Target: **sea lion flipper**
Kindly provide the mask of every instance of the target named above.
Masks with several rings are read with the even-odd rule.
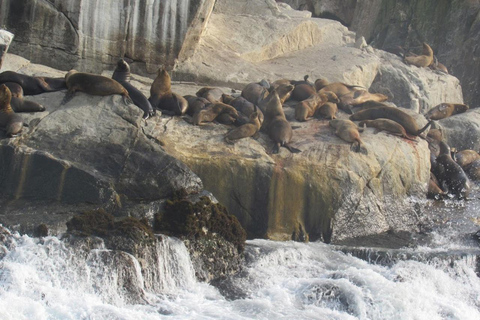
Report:
[[[279,152],[280,147],[280,143],[275,143],[274,145],[271,153],[274,154],[278,154]]]
[[[64,105],[73,99],[74,95],[75,95],[75,91],[68,91],[65,96],[63,100],[61,101],[60,106]]]
[[[302,151],[287,144],[284,144],[283,146],[288,149],[291,153],[298,153],[302,152]]]

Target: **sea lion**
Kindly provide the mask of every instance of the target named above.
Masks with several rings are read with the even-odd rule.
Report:
[[[293,90],[296,87],[290,84],[282,84],[277,87],[276,91],[279,96],[280,100],[282,104],[290,98]]]
[[[433,123],[431,119],[423,128],[419,129],[417,124],[414,118],[408,114],[397,108],[384,105],[378,107],[362,110],[350,116],[350,120],[354,121],[369,120],[374,120],[380,118],[384,118],[392,120],[397,122],[404,127],[404,128],[409,135],[419,136],[423,132]]]
[[[278,153],[280,147],[284,147],[293,153],[301,152],[300,150],[290,146],[289,143],[293,135],[293,131],[291,125],[286,119],[281,102],[276,90],[273,90],[265,99],[265,104],[264,121],[261,127],[261,130],[266,132],[270,138],[275,143],[271,153]]]
[[[259,114],[256,110],[250,114],[249,122],[228,132],[225,137],[225,141],[228,143],[234,143],[231,141],[249,137],[251,137],[257,134],[260,128],[261,124],[259,120]]]
[[[238,111],[230,105],[225,104],[221,102],[218,102],[209,104],[206,108],[199,111],[193,115],[193,125],[200,125],[205,122],[211,122],[215,120],[218,116],[225,113],[234,118],[238,118]]]
[[[354,90],[349,93],[345,94],[340,97],[340,102],[345,105],[349,105],[354,106],[360,104],[361,104],[367,101],[371,101],[382,102],[388,100],[388,98],[386,95],[379,93],[371,93],[366,90]]]
[[[414,65],[418,67],[427,67],[431,65],[433,61],[433,51],[430,46],[426,43],[423,43],[422,55],[416,55],[406,56],[405,55],[404,60],[407,64]]]
[[[163,113],[169,115],[183,115],[187,111],[188,107],[188,103],[184,97],[171,91],[171,79],[166,69],[163,67],[158,69],[157,76],[151,85],[150,92],[150,96],[148,100],[151,104],[153,108],[161,109]]]
[[[429,65],[430,69],[442,72],[448,74],[449,74],[448,70],[444,64],[440,63],[435,55],[434,54],[434,58],[432,64]]]
[[[65,78],[38,77],[35,77],[22,74],[12,71],[5,71],[0,74],[0,83],[10,82],[14,82],[19,84],[22,86],[24,95],[35,95],[43,93],[48,92],[58,91],[63,89],[67,89]]]
[[[257,83],[248,83],[244,88],[241,93],[242,98],[243,97],[252,103],[258,106],[260,106],[261,102],[266,98],[269,92],[265,87]]]
[[[12,108],[16,113],[23,112],[40,112],[45,111],[45,107],[40,104],[36,102],[24,99],[23,90],[20,84],[12,82],[3,83],[8,87],[12,94],[12,98],[10,103]]]
[[[441,130],[442,129],[433,128],[435,129],[430,129],[427,135],[427,138],[432,139],[436,141],[442,141],[443,139],[443,134]]]
[[[325,79],[321,78],[322,79],[316,79],[315,83],[314,84],[315,90],[318,91],[320,90],[329,84],[329,81]]]
[[[1,84],[0,87],[0,128],[6,132],[7,137],[11,137],[20,133],[23,128],[23,121],[22,117],[14,112],[10,104],[12,96],[11,92],[5,84]]]
[[[286,79],[278,79],[271,83],[270,82],[270,86],[268,90],[270,92],[276,89],[281,85],[291,85],[291,84],[290,80]]]
[[[359,129],[355,123],[349,120],[344,120],[334,119],[329,122],[330,126],[335,129],[335,133],[338,137],[347,142],[351,143],[351,150],[353,151],[362,153],[366,155],[368,153],[360,137]]]
[[[312,85],[303,83],[295,86],[291,94],[292,99],[296,100],[297,101],[302,101],[309,98],[310,97],[317,92],[316,91],[315,89]]]
[[[432,167],[432,171],[442,187],[449,193],[461,199],[467,197],[470,190],[470,182],[466,174],[460,165],[453,160],[450,148],[444,141],[439,142],[440,150],[439,154],[436,158],[436,166]]]
[[[295,119],[298,121],[306,121],[308,118],[313,117],[318,108],[323,105],[327,102],[327,96],[322,93],[319,94],[315,93],[308,98],[300,102],[295,105]]]
[[[427,198],[432,199],[441,199],[445,197],[446,196],[446,192],[440,188],[438,180],[432,172],[430,172],[430,177],[428,185]]]
[[[342,99],[342,96],[346,95],[358,90],[366,91],[367,90],[363,87],[355,85],[349,85],[344,83],[338,82],[334,82],[336,83],[330,83],[324,86],[319,90],[317,91],[321,92],[330,91],[336,94],[339,99]]]
[[[336,103],[331,102],[327,101],[327,102],[317,108],[316,113],[315,111],[314,117],[318,118],[322,118],[330,120],[332,120],[336,118],[336,113],[338,112],[338,108]]]
[[[359,122],[358,126],[361,127],[366,126],[375,128],[379,130],[383,130],[400,136],[403,138],[410,140],[415,141],[415,139],[410,138],[407,134],[403,126],[401,125],[397,122],[389,119],[379,118],[378,119],[372,120],[364,120]]]
[[[465,150],[459,151],[455,153],[455,161],[463,168],[464,168],[471,163],[477,160],[480,160],[480,155],[474,150],[467,149]]]
[[[193,117],[194,114],[203,109],[207,107],[206,106],[212,103],[205,98],[191,95],[185,95],[184,97],[186,100],[188,104],[188,108],[186,112],[186,114]]]
[[[262,124],[264,120],[264,116],[263,112],[252,103],[240,96],[231,101],[229,104],[235,108],[239,113],[239,117],[237,120],[239,124],[244,124],[250,122],[250,116],[253,112],[257,112],[259,121]]]
[[[465,166],[464,169],[465,172],[470,179],[476,182],[480,181],[480,159],[478,159],[474,161]]]
[[[143,93],[132,85],[129,81],[131,76],[130,71],[130,67],[128,63],[124,59],[120,59],[117,63],[117,65],[111,78],[118,82],[127,90],[130,97],[135,105],[144,111],[143,119],[147,119],[151,116],[155,116],[155,112],[151,104]]]
[[[442,103],[438,105],[429,110],[425,115],[426,118],[432,120],[440,120],[457,114],[466,112],[469,108],[469,106],[464,104],[446,103]]]
[[[222,90],[218,88],[214,87],[203,87],[196,92],[197,97],[202,97],[206,99],[212,103],[221,102],[222,102],[222,95],[224,94]]]
[[[232,101],[235,100],[235,97],[231,96],[233,95],[225,94],[226,93],[222,94],[221,101],[222,102],[226,104],[231,104]]]
[[[116,81],[107,77],[95,74],[79,72],[75,70],[71,70],[66,74],[65,78],[68,91],[61,104],[64,104],[71,100],[76,92],[79,91],[92,95],[104,96],[116,94],[119,94],[123,96],[125,105],[132,101],[127,90],[122,85]]]

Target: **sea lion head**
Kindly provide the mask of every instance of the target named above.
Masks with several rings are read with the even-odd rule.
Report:
[[[0,108],[6,107],[8,104],[9,106],[12,96],[10,89],[4,84],[3,83],[0,87]]]
[[[422,53],[423,55],[432,56],[433,59],[433,51],[431,47],[426,43],[425,42],[422,44],[423,48]]]
[[[314,86],[315,84],[315,88],[317,91],[321,89],[329,84],[329,81],[323,78],[321,78],[316,80]]]
[[[121,72],[130,72],[130,67],[128,63],[123,59],[119,59],[117,63],[116,71]]]
[[[68,72],[67,73],[65,76],[65,80],[67,81],[70,76],[76,73],[78,73],[78,71],[74,69],[73,69]]]
[[[340,100],[336,94],[334,92],[330,91],[324,91],[322,94],[326,95],[327,99],[327,101],[334,103],[339,103],[340,101]]]

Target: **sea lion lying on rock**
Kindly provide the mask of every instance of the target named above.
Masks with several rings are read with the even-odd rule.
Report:
[[[398,122],[388,119],[378,118],[379,119],[371,120],[364,120],[359,122],[358,126],[361,127],[365,126],[368,127],[372,127],[378,129],[378,131],[383,130],[388,132],[394,134],[401,136],[401,137],[406,139],[415,141],[415,139],[409,138],[403,126],[398,123]]]
[[[249,122],[238,127],[228,132],[225,137],[225,141],[228,143],[233,143],[234,140],[238,140],[243,138],[250,137],[257,135],[258,131],[260,130],[261,124],[259,120],[259,116],[258,109],[254,108],[257,110],[251,113],[249,118]]]
[[[305,121],[309,118],[313,117],[318,108],[326,103],[328,99],[326,95],[322,93],[315,93],[308,98],[300,102],[295,105],[295,119],[298,121]]]
[[[38,77],[29,76],[12,71],[7,71],[0,73],[0,83],[13,82],[20,84],[22,86],[24,95],[34,95],[41,94],[47,92],[51,92],[58,91],[63,89],[67,89],[65,78]]]
[[[442,103],[438,105],[429,110],[425,115],[426,118],[432,120],[440,120],[457,114],[466,112],[469,108],[469,106],[464,104],[444,103]]]
[[[351,150],[362,153],[366,155],[368,152],[363,143],[360,137],[359,129],[355,123],[349,120],[344,120],[334,119],[329,122],[330,126],[335,129],[335,133],[338,137],[347,142],[351,143]]]
[[[33,101],[25,100],[24,95],[23,89],[20,84],[12,82],[3,83],[8,87],[11,92],[12,98],[10,103],[12,108],[16,113],[23,112],[41,112],[45,111],[45,107],[38,103]]]
[[[202,97],[206,99],[212,103],[220,102],[224,102],[222,100],[223,91],[221,89],[214,87],[203,87],[196,92],[197,97]]]
[[[407,64],[414,65],[418,67],[426,67],[430,66],[433,62],[434,58],[432,57],[434,56],[433,51],[430,46],[426,43],[423,43],[422,55],[414,55],[406,56],[405,55],[404,60]]]
[[[193,115],[193,121],[192,121],[194,125],[201,125],[202,123],[214,121],[217,117],[223,114],[227,114],[230,117],[236,119],[238,118],[238,111],[230,105],[225,104],[221,102],[211,103],[205,108],[199,111]]]

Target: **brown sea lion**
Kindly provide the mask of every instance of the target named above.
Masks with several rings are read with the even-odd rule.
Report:
[[[317,118],[320,118],[332,120],[336,118],[336,113],[338,112],[338,108],[336,103],[331,102],[327,102],[322,105],[318,107],[316,112],[314,116]]]
[[[222,114],[226,114],[233,118],[238,119],[238,111],[230,105],[225,104],[221,102],[217,102],[209,104],[206,108],[199,111],[193,115],[193,125],[201,125],[202,123],[214,121],[218,116]]]
[[[432,120],[440,120],[457,114],[466,112],[469,108],[469,106],[464,104],[444,103],[442,103],[438,105],[429,110],[425,115],[426,118]]]
[[[466,174],[460,165],[453,160],[450,148],[444,141],[439,142],[440,150],[439,154],[436,158],[436,166],[431,169],[433,173],[438,180],[441,186],[451,194],[461,199],[467,197],[470,190],[470,182]]]
[[[427,135],[427,137],[436,141],[442,141],[443,139],[443,134],[441,130],[442,129],[438,129],[434,128],[436,129],[430,129]]]
[[[351,92],[340,97],[340,102],[345,105],[350,105],[354,106],[360,104],[361,104],[367,101],[371,101],[382,102],[388,100],[388,98],[386,95],[379,93],[371,93],[366,90],[353,90]]]
[[[188,115],[192,116],[199,111],[203,109],[208,105],[211,103],[211,102],[204,98],[191,95],[185,95],[184,97],[186,100],[188,104],[188,108],[186,112]]]
[[[315,90],[318,91],[320,90],[329,84],[329,81],[325,79],[317,79],[314,84]]]
[[[286,79],[278,79],[271,83],[270,82],[270,86],[268,90],[270,92],[276,89],[281,85],[291,85],[291,84],[290,80]]]
[[[238,127],[228,132],[225,137],[225,141],[228,143],[234,143],[231,141],[249,137],[251,137],[257,134],[260,128],[261,124],[259,120],[257,111],[250,113],[249,122]]]
[[[128,63],[124,59],[120,59],[117,63],[117,65],[112,76],[112,78],[121,84],[128,92],[130,97],[135,105],[141,109],[144,113],[143,115],[143,119],[147,119],[151,116],[155,116],[155,112],[150,102],[144,94],[138,89],[133,86],[129,81],[131,76],[130,73],[130,67]]]
[[[464,169],[465,172],[470,179],[476,182],[480,181],[480,159],[478,159],[474,161],[465,166]]]
[[[430,46],[426,43],[423,43],[422,55],[413,55],[404,57],[404,60],[407,64],[414,65],[418,67],[427,67],[431,65],[433,61],[433,51]]]
[[[286,147],[290,152],[295,153],[301,152],[300,150],[290,146],[289,143],[293,135],[293,131],[291,125],[286,119],[281,102],[276,90],[273,90],[265,99],[265,105],[264,120],[261,129],[267,133],[270,138],[274,143],[272,153],[278,153],[280,147]]]
[[[278,94],[282,104],[290,98],[293,90],[294,90],[295,86],[288,84],[281,84],[283,85],[279,85],[276,90],[277,94]]]
[[[22,86],[24,95],[35,95],[43,93],[48,92],[58,91],[63,89],[67,89],[66,82],[64,78],[38,77],[34,77],[22,74],[12,71],[7,71],[0,73],[0,83],[10,82],[14,82],[19,84]]]
[[[344,83],[338,82],[334,82],[336,83],[330,83],[321,88],[319,91],[320,92],[330,91],[336,94],[340,100],[343,96],[351,93],[358,90],[366,91],[367,90],[363,87],[355,85],[349,85]]]
[[[334,119],[329,122],[330,126],[335,129],[335,133],[338,137],[347,142],[351,143],[351,150],[357,152],[365,154],[369,154],[363,143],[360,137],[359,129],[355,123],[349,120],[344,120]]]
[[[297,101],[302,101],[309,98],[310,97],[317,92],[316,91],[315,89],[312,85],[303,83],[302,84],[296,85],[293,90],[291,94],[292,99],[293,99]]]
[[[150,91],[150,95],[149,100],[153,108],[161,109],[164,114],[171,115],[183,115],[187,111],[188,107],[188,103],[184,97],[171,91],[171,78],[166,69],[163,67],[158,69],[157,76],[151,86]]]
[[[414,141],[416,140],[408,136],[403,126],[398,123],[398,122],[388,119],[378,118],[379,119],[371,120],[364,120],[359,122],[358,126],[361,127],[365,126],[367,127],[371,127],[375,128],[379,130],[383,130],[400,136],[403,138]]]
[[[225,94],[226,93],[222,94],[221,101],[222,102],[226,104],[231,104],[232,101],[235,100],[235,97],[231,96],[233,95]]]
[[[269,92],[268,89],[258,83],[250,83],[245,86],[240,95],[252,103],[258,106],[260,106],[261,102],[266,98]]]
[[[66,74],[65,78],[68,91],[61,104],[64,104],[71,100],[76,92],[79,91],[92,95],[103,96],[118,94],[123,96],[125,105],[132,101],[127,90],[118,82],[110,78],[95,74],[79,72],[75,70],[71,70]]]
[[[23,121],[22,117],[14,112],[10,104],[12,96],[11,92],[5,84],[1,84],[0,87],[0,129],[6,132],[7,137],[11,137],[20,133],[23,128]]]
[[[477,160],[480,160],[480,155],[474,150],[467,149],[465,150],[459,151],[455,153],[455,159],[458,164],[463,168],[464,168],[471,163]]]
[[[408,114],[397,108],[384,105],[378,107],[362,110],[350,116],[350,120],[354,121],[369,120],[374,120],[380,118],[384,118],[392,120],[397,122],[402,125],[408,134],[411,135],[418,136],[423,132],[432,124],[432,120],[427,123],[423,128],[419,129],[417,124],[414,118]]]
[[[308,118],[313,117],[318,108],[323,105],[327,102],[327,96],[322,93],[318,93],[320,94],[315,93],[308,98],[300,102],[295,105],[295,119],[298,121],[306,121]]]
[[[244,124],[249,122],[250,120],[250,116],[253,112],[257,112],[259,121],[262,124],[264,120],[264,116],[263,112],[252,103],[240,96],[231,101],[229,104],[235,108],[239,113],[238,123],[240,124]]]
[[[330,91],[322,91],[322,93],[326,95],[329,103],[330,102],[337,104],[341,101],[340,100],[336,94],[334,92]]]
[[[433,61],[431,65],[429,65],[430,69],[442,72],[448,74],[449,74],[448,70],[444,64],[440,63],[435,55]]]
[[[222,96],[224,93],[221,89],[214,87],[203,87],[196,92],[197,97],[202,97],[206,99],[212,103],[221,102],[222,102]]]
[[[16,113],[23,112],[40,112],[45,111],[45,107],[38,103],[33,101],[25,100],[23,93],[23,89],[20,84],[12,82],[3,83],[8,87],[12,94],[12,98],[10,103],[12,108]]]

